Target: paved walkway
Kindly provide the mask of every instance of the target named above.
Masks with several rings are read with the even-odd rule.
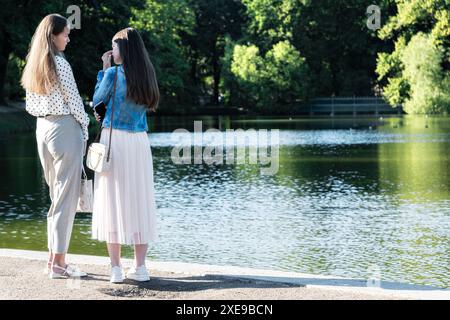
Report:
[[[233,267],[171,262],[148,261],[152,279],[145,283],[137,283],[127,280],[122,284],[109,284],[108,257],[101,257],[69,254],[67,260],[89,273],[89,277],[83,280],[75,279],[51,280],[43,273],[47,256],[45,252],[6,249],[0,249],[0,299],[450,299],[450,291],[437,289],[428,287],[382,282],[381,288],[367,288],[365,280],[337,278],[288,272]],[[124,258],[123,263],[125,268],[129,267],[133,261]]]

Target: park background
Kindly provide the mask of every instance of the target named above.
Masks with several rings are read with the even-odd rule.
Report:
[[[450,122],[447,114],[450,108],[450,0],[311,0],[266,0],[38,1],[17,1],[1,0],[0,18],[0,247],[46,251],[46,214],[50,201],[37,154],[34,133],[35,119],[23,111],[24,94],[19,82],[31,37],[38,23],[48,13],[59,13],[68,17],[67,6],[76,5],[81,9],[81,29],[72,30],[65,54],[71,65],[88,113],[102,53],[110,49],[112,36],[127,25],[139,29],[155,66],[161,92],[161,103],[156,113],[149,114],[149,136],[153,153],[160,239],[149,251],[149,259],[255,267],[348,277],[368,278],[378,274],[382,280],[449,287],[450,199]],[[170,133],[179,127],[193,132],[193,120],[202,120],[203,129],[280,129],[279,171],[273,176],[260,175],[260,164],[230,165],[174,165],[169,156],[175,144]],[[105,244],[90,240],[90,214],[77,214],[70,252],[106,256]],[[377,4],[381,15],[380,29],[369,28],[367,7]],[[204,134],[203,146],[213,145],[217,134]],[[97,128],[92,118],[91,135]],[[124,250],[125,256],[131,256],[132,250]]]
[[[383,95],[392,107],[401,104],[407,113],[448,113],[450,106],[450,47],[449,2],[445,0],[404,1],[384,0],[375,2],[358,0],[217,0],[115,1],[16,1],[2,0],[0,18],[0,101],[23,99],[24,95],[19,82],[31,37],[39,21],[48,13],[56,12],[68,16],[66,9],[71,5],[77,5],[81,11],[81,29],[71,32],[71,42],[65,53],[73,68],[81,94],[87,100],[91,99],[102,52],[109,50],[112,36],[126,25],[140,29],[155,66],[162,95],[160,113],[189,114],[201,105],[242,107],[261,114],[290,114],[300,110],[303,102],[316,97],[363,96]],[[372,4],[377,5],[381,15],[381,29],[369,28],[367,9]]]

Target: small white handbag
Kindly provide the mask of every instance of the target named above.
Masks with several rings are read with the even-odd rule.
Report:
[[[89,147],[87,155],[86,162],[87,167],[94,171],[99,172],[105,172],[109,170],[111,158],[107,156],[107,149],[105,144],[99,143],[92,143]]]
[[[109,139],[108,148],[103,144],[98,142],[94,142],[89,146],[86,159],[86,163],[87,167],[96,172],[105,172],[109,170],[110,166],[111,156],[110,158],[111,147],[112,131],[114,111],[115,99],[116,88],[117,78],[117,66],[116,66],[114,82],[114,86],[112,98],[112,106],[111,115],[110,132]],[[99,137],[101,133],[101,128],[95,140],[93,141],[99,141]]]
[[[86,173],[84,169],[84,165],[82,165],[82,168],[83,176],[81,180],[80,196],[79,197],[76,212],[81,212],[92,213],[93,211],[93,187],[92,180],[88,180]]]

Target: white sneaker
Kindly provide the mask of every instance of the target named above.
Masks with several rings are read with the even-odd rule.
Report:
[[[122,267],[120,266],[113,266],[115,267],[111,267],[111,273],[110,282],[113,283],[122,283],[124,279],[123,274]]]
[[[130,279],[137,281],[143,282],[144,281],[149,281],[150,279],[150,277],[145,265],[141,265],[143,266],[136,267],[134,266],[129,269],[126,275],[127,278]]]

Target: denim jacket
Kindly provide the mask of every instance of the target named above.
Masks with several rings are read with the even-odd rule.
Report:
[[[148,131],[148,127],[146,113],[146,107],[138,104],[131,100],[126,98],[127,91],[125,73],[122,65],[117,67],[118,77],[116,87],[113,126],[113,128],[123,130],[135,132]],[[107,105],[107,109],[105,117],[101,126],[109,129],[111,120],[112,98],[116,67],[110,67],[104,71],[102,70],[98,72],[93,101],[94,106],[102,101]]]

